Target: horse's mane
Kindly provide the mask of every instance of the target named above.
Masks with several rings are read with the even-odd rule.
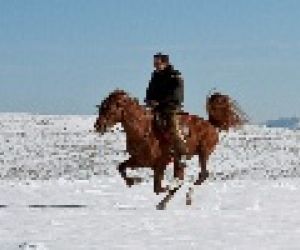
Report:
[[[137,98],[131,97],[130,96],[127,92],[121,89],[115,89],[105,98],[103,100],[100,105],[97,105],[97,107],[101,109],[101,110],[107,108],[111,103],[115,103],[121,100],[128,100],[135,104],[139,105],[139,102]]]
[[[113,99],[125,96],[128,97],[130,96],[123,90],[121,89],[116,89],[110,93],[108,97],[108,99]]]
[[[139,104],[139,102],[137,98],[136,97],[132,97],[125,91],[121,89],[117,89],[113,91],[112,91],[109,96],[109,97],[113,99],[115,98],[119,98],[126,97],[124,98],[128,99],[136,104]]]

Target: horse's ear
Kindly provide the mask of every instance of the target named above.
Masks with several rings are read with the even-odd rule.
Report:
[[[95,105],[95,106],[99,113],[100,111],[101,105],[97,104],[99,105]]]
[[[139,99],[137,97],[133,97],[133,101],[137,103],[138,104],[139,103]]]
[[[127,93],[123,90],[118,88],[111,92],[112,94],[121,95],[127,95]]]

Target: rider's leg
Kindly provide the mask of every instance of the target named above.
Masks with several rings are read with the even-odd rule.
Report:
[[[179,112],[176,110],[172,110],[169,114],[169,121],[171,136],[172,138],[173,148],[176,154],[186,154],[186,148],[185,143],[182,132],[180,131],[180,127],[177,113]]]

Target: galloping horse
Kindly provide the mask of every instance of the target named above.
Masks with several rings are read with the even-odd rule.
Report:
[[[208,176],[208,172],[206,166],[207,161],[210,155],[214,150],[219,139],[218,137],[219,129],[227,130],[231,127],[244,123],[243,115],[236,107],[228,96],[215,93],[207,98],[206,108],[209,115],[209,120],[205,120],[194,115],[190,115],[183,112],[179,114],[179,123],[185,143],[186,148],[185,152],[179,152],[180,155],[170,155],[170,149],[171,143],[167,132],[158,132],[153,123],[153,115],[152,111],[140,105],[136,99],[131,97],[125,92],[121,90],[114,90],[99,106],[99,116],[94,125],[96,131],[102,134],[117,123],[121,123],[127,136],[127,140],[126,145],[130,158],[118,166],[118,170],[128,186],[132,185],[139,180],[136,178],[130,178],[126,176],[126,169],[131,168],[146,167],[151,168],[154,172],[154,192],[157,194],[166,190],[161,184],[166,167],[174,158],[174,177],[183,180],[184,174],[184,168],[183,164],[179,159],[183,154],[190,158],[197,154],[199,158],[199,163],[201,170],[198,175],[198,178],[194,184],[199,186]]]

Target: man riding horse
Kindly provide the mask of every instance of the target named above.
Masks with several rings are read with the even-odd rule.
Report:
[[[154,54],[154,70],[146,92],[146,97],[145,99],[146,105],[152,109],[154,113],[154,126],[156,130],[164,133],[168,132],[171,137],[171,152],[177,155],[183,152],[185,148],[183,139],[181,137],[181,133],[179,128],[178,113],[180,112],[184,98],[184,83],[180,72],[174,69],[173,65],[170,64],[169,60],[169,56],[161,53]]]
[[[127,160],[118,165],[118,170],[128,186],[138,183],[141,180],[134,177],[128,177],[126,173],[126,169],[131,168],[148,167],[152,169],[154,174],[154,192],[158,194],[167,190],[162,184],[165,169],[170,162],[170,156],[173,156],[174,170],[174,177],[180,180],[184,180],[184,163],[180,161],[180,156],[185,155],[189,157],[197,154],[200,170],[198,176],[194,184],[199,185],[208,177],[207,164],[209,157],[214,150],[219,140],[219,131],[223,130],[227,131],[229,128],[244,124],[243,114],[229,96],[218,93],[214,93],[207,98],[206,106],[209,119],[205,120],[197,116],[182,112],[178,114],[182,108],[183,96],[183,81],[180,75],[179,71],[175,70],[169,62],[168,56],[160,54],[154,55],[154,65],[155,69],[148,87],[145,101],[152,112],[147,111],[144,106],[139,104],[135,98],[131,98],[124,90],[116,90],[111,93],[103,100],[99,106],[99,115],[94,125],[96,131],[102,134],[119,122],[121,123],[126,134],[126,150],[130,156]],[[181,139],[182,132],[179,125],[184,126],[183,132],[189,134],[183,139]]]

